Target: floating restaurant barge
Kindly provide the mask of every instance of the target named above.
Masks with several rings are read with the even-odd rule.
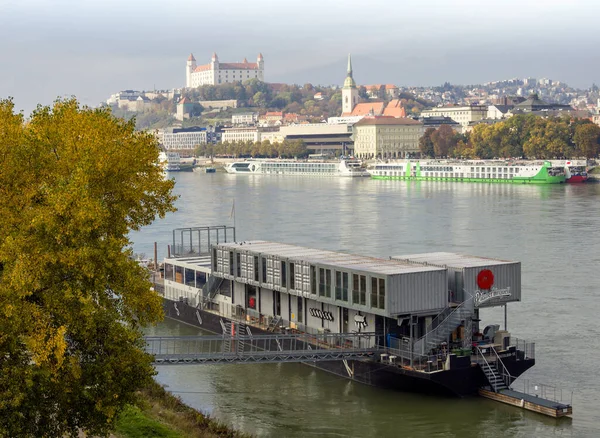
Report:
[[[365,334],[366,341],[381,352],[364,359],[311,362],[313,366],[356,381],[387,388],[462,396],[476,394],[482,388],[496,393],[509,388],[513,381],[535,363],[534,344],[514,338],[506,330],[506,305],[521,300],[521,264],[514,262],[448,253],[436,253],[400,256],[382,259],[264,241],[235,242],[235,231],[231,226],[176,229],[173,233],[173,254],[165,259],[163,279],[155,286],[163,294],[166,316],[218,333],[226,333],[226,324],[234,323],[239,331],[252,335],[272,333],[341,334]],[[480,308],[505,306],[504,331],[495,323],[484,328],[480,323]]]

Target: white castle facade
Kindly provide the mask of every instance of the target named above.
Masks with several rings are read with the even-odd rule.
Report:
[[[226,83],[241,82],[255,78],[264,82],[264,62],[262,54],[259,54],[255,63],[250,63],[244,58],[243,62],[233,63],[220,63],[217,54],[213,53],[210,64],[198,65],[192,53],[188,58],[186,65],[186,88],[195,88],[204,85],[216,85]]]

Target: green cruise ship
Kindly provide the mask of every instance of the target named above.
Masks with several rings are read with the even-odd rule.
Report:
[[[564,167],[554,167],[550,161],[516,161],[482,160],[459,161],[453,160],[424,160],[418,161],[402,160],[373,164],[367,169],[373,179],[435,181],[464,182],[494,183],[533,184],[557,184],[564,183],[566,179]]]

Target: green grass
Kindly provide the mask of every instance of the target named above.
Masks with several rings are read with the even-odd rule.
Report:
[[[185,436],[173,430],[164,424],[156,420],[149,417],[138,408],[129,405],[121,414],[117,423],[115,432],[117,436],[125,438],[185,438]]]

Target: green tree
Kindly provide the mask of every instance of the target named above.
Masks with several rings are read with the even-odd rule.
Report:
[[[26,124],[21,114],[15,114],[12,100],[0,101],[0,190],[3,201],[0,205],[0,397],[0,436],[76,436],[80,428],[92,435],[105,435],[112,429],[115,419],[124,406],[135,401],[135,392],[149,382],[154,373],[150,356],[144,352],[141,327],[162,319],[161,299],[150,287],[146,272],[131,258],[129,233],[174,210],[173,182],[164,178],[158,165],[158,145],[153,135],[135,132],[133,122],[125,122],[112,116],[109,109],[81,108],[75,100],[57,101],[53,107],[38,107]]]
[[[435,157],[434,145],[431,137],[436,132],[435,128],[427,128],[422,136],[419,140],[419,149],[422,155],[428,157]]]
[[[575,128],[574,141],[576,146],[575,151],[577,156],[579,157],[583,156],[587,158],[592,158],[597,157],[600,153],[600,127],[595,124],[590,123],[588,124],[580,124]]]

